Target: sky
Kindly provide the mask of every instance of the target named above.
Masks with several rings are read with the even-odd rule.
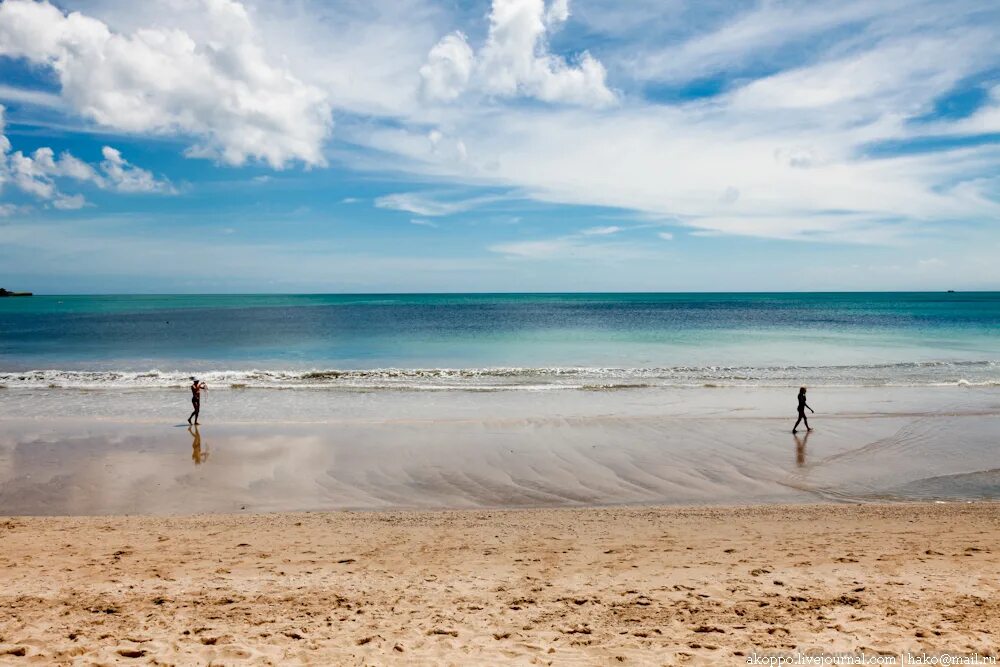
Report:
[[[783,291],[1000,289],[1000,4],[978,0],[687,1],[671,0],[114,0],[1,0],[0,13],[0,287],[44,293],[603,291]]]

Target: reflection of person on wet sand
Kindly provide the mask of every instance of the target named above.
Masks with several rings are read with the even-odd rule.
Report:
[[[191,434],[193,438],[192,447],[192,459],[197,466],[207,460],[209,453],[206,448],[204,452],[202,451],[201,438],[199,431],[196,425],[191,425],[188,430]]]
[[[192,395],[192,402],[193,410],[187,421],[190,425],[193,419],[193,423],[197,425],[200,412],[200,395],[201,391],[206,389],[207,385],[203,382],[199,382],[196,378],[191,377],[192,383],[191,387]]]
[[[807,408],[814,413],[814,411],[806,402],[806,387],[801,387],[798,396],[798,405],[797,409],[798,413],[798,418],[793,427],[792,434],[797,433],[797,428],[800,422],[804,422],[807,431],[812,431],[805,414],[805,409]]]
[[[793,432],[793,437],[796,444],[796,463],[798,467],[803,467],[806,462],[806,446],[810,432],[808,430],[805,435],[801,437]]]

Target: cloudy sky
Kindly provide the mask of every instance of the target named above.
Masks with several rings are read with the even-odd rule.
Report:
[[[1000,4],[979,0],[690,1],[668,0],[161,0],[2,0],[0,9],[0,286],[44,292],[261,292],[1000,289]]]

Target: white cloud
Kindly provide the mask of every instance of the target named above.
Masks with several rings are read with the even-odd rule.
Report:
[[[976,67],[975,59],[993,36],[975,30],[966,30],[960,37],[953,35],[901,39],[881,44],[863,52],[785,71],[774,75],[758,79],[736,91],[731,102],[737,107],[745,109],[835,109],[843,106],[843,112],[862,117],[891,109],[897,112],[911,113],[937,92],[950,88]]]
[[[544,101],[597,107],[610,105],[617,99],[606,83],[606,72],[602,64],[585,51],[573,65],[548,50],[547,33],[569,17],[568,0],[551,0],[547,8],[544,0],[493,0],[487,40],[477,53],[472,50],[464,33],[456,32],[446,36],[431,49],[426,64],[421,68],[422,90],[428,100],[451,101],[471,87],[493,96],[502,97],[528,96]]]
[[[617,260],[647,256],[649,253],[635,244],[609,238],[625,230],[619,226],[598,226],[585,229],[577,233],[549,239],[510,242],[492,245],[488,249],[492,252],[519,259],[532,260],[565,259]]]
[[[903,145],[927,135],[989,131],[996,119],[997,97],[966,119],[926,122],[938,101],[995,67],[1000,58],[1000,43],[993,39],[988,20],[976,13],[975,3],[960,3],[945,10],[933,3],[920,3],[901,21],[890,2],[855,4],[843,12],[823,4],[804,26],[796,13],[780,12],[769,29],[786,41],[807,40],[821,30],[835,31],[825,48],[785,57],[779,66],[756,76],[728,79],[732,89],[709,98],[663,103],[630,97],[614,108],[601,110],[511,105],[499,112],[459,109],[446,116],[445,134],[463,138],[469,156],[462,164],[442,159],[399,130],[369,132],[361,141],[407,159],[414,170],[435,178],[514,189],[529,198],[553,203],[613,207],[638,212],[710,233],[860,243],[894,243],[905,237],[943,231],[954,225],[983,224],[1000,217],[1000,183],[996,177],[1000,148],[987,142],[925,151],[879,152],[881,145]],[[757,49],[756,37],[746,37],[725,60]],[[730,26],[700,37],[723,48]],[[689,81],[704,71],[694,68]],[[833,12],[824,19],[822,6]]]
[[[256,158],[278,169],[296,159],[308,165],[324,165],[322,145],[331,128],[330,109],[322,90],[304,83],[283,68],[272,65],[257,41],[246,8],[232,0],[203,0],[203,20],[212,27],[212,39],[199,41],[180,29],[144,28],[125,34],[112,31],[105,23],[76,12],[66,14],[46,1],[7,0],[0,5],[0,54],[22,58],[51,68],[61,84],[61,97],[82,115],[102,125],[122,131],[180,134],[197,138],[187,154],[239,165]]]
[[[463,33],[456,32],[445,37],[431,49],[426,62],[420,69],[422,84],[422,93],[426,99],[446,101],[454,100],[467,88],[475,62],[475,56]]]
[[[626,261],[650,257],[651,253],[643,247],[625,243],[590,242],[578,235],[572,235],[548,239],[521,241],[495,244],[488,247],[488,251],[502,255],[509,259],[530,261],[573,260],[608,262]]]
[[[437,199],[417,193],[396,193],[376,198],[374,203],[377,208],[390,209],[407,212],[426,217],[432,217],[445,216],[469,210],[485,204],[503,200],[503,197],[495,196],[487,196],[455,200]]]
[[[0,100],[8,102],[14,102],[36,106],[62,110],[65,106],[60,97],[54,94],[42,91],[15,87],[7,85],[0,84]]]
[[[121,192],[134,193],[169,192],[173,190],[169,183],[157,180],[151,172],[132,165],[124,159],[119,151],[106,145],[102,150],[104,160],[101,164],[101,169],[104,175],[102,180],[97,183],[101,186]]]
[[[666,241],[670,241],[674,239],[674,235],[669,232],[660,232],[656,235],[661,239]]]
[[[976,0],[865,0],[750,3],[748,11],[734,11],[731,3],[639,0],[627,3],[593,0],[574,8],[577,29],[553,36],[569,17],[569,4],[560,0],[482,0],[472,11],[426,0],[392,1],[245,0],[246,10],[230,0],[174,0],[138,4],[104,0],[65,0],[59,6],[84,7],[94,20],[39,4],[33,9],[53,18],[34,25],[0,20],[0,49],[24,52],[35,62],[49,63],[63,84],[62,97],[90,119],[125,105],[120,128],[144,132],[178,132],[200,137],[195,154],[215,154],[233,162],[257,158],[276,164],[318,156],[330,119],[318,111],[328,106],[351,110],[339,117],[337,159],[354,168],[412,175],[448,188],[466,185],[502,189],[537,201],[615,207],[703,234],[876,243],[996,220],[1000,147],[970,142],[963,148],[880,157],[879,148],[930,135],[965,135],[998,131],[1000,91],[968,118],[925,121],[939,100],[972,81],[987,79],[1000,60],[1000,43],[994,37],[997,14]],[[380,198],[375,205],[420,216],[445,216],[480,205],[437,195],[403,193]],[[599,39],[601,61],[561,56],[598,48],[578,39]],[[722,92],[695,100],[683,99],[690,90],[704,90],[705,77]],[[603,63],[628,93],[618,97],[608,88]],[[465,19],[491,6],[486,30]],[[71,39],[80,41],[80,64],[65,56]],[[30,5],[23,0],[0,4],[5,15]],[[599,241],[598,235],[571,240],[570,245]],[[179,54],[177,63],[156,60],[164,54]],[[524,104],[523,97],[563,104]]]
[[[57,193],[53,199],[52,204],[56,209],[65,210],[76,210],[84,207],[87,203],[84,197],[78,194],[74,195],[64,195]]]
[[[489,247],[490,251],[516,258],[529,259],[547,259],[558,255],[571,254],[578,247],[577,243],[570,239],[551,239],[547,240],[524,241],[496,244]]]
[[[581,232],[584,236],[597,236],[612,235],[617,233],[623,231],[623,228],[619,226],[599,226],[586,229]]]
[[[551,0],[545,14],[545,23],[548,27],[567,21],[570,15],[569,6],[569,0]]]
[[[807,48],[806,61],[824,59],[826,49],[842,55],[845,48],[863,48],[890,35],[923,30],[932,25],[947,27],[953,24],[953,17],[976,10],[976,0],[959,0],[949,3],[937,3],[932,0],[846,0],[838,2],[825,2],[809,0],[791,0],[780,3],[768,2],[750,3],[746,11],[734,11],[731,5],[723,5],[722,22],[708,26],[700,25],[694,31],[685,25],[661,26],[652,34],[658,36],[671,29],[684,35],[680,40],[656,39],[651,49],[632,49],[622,58],[631,74],[642,80],[682,83],[730,71],[782,69],[787,66],[791,47]],[[687,11],[675,12],[675,22],[694,21],[698,15]],[[847,31],[834,39],[822,39],[837,31]]]
[[[30,156],[13,150],[9,140],[5,135],[5,108],[0,104],[0,186],[8,182],[21,191],[34,197],[49,202],[57,209],[68,210],[81,208],[87,203],[82,195],[67,195],[58,190],[57,179],[91,183],[102,189],[127,193],[172,193],[173,189],[168,181],[156,179],[151,172],[127,163],[118,150],[108,146],[103,147],[104,160],[96,168],[65,151],[58,155],[49,147],[37,148]]]
[[[410,223],[414,225],[434,228],[438,228],[438,224],[428,220],[420,219],[411,219]]]
[[[42,166],[30,157],[24,155],[18,151],[8,155],[4,155],[4,163],[2,167],[6,175],[5,179],[22,191],[41,199],[51,199],[56,195],[55,185],[51,178],[47,176]]]

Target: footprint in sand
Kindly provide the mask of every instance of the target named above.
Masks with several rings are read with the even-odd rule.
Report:
[[[127,658],[140,658],[144,657],[147,653],[147,651],[143,649],[126,648],[122,648],[115,651],[120,655]]]

